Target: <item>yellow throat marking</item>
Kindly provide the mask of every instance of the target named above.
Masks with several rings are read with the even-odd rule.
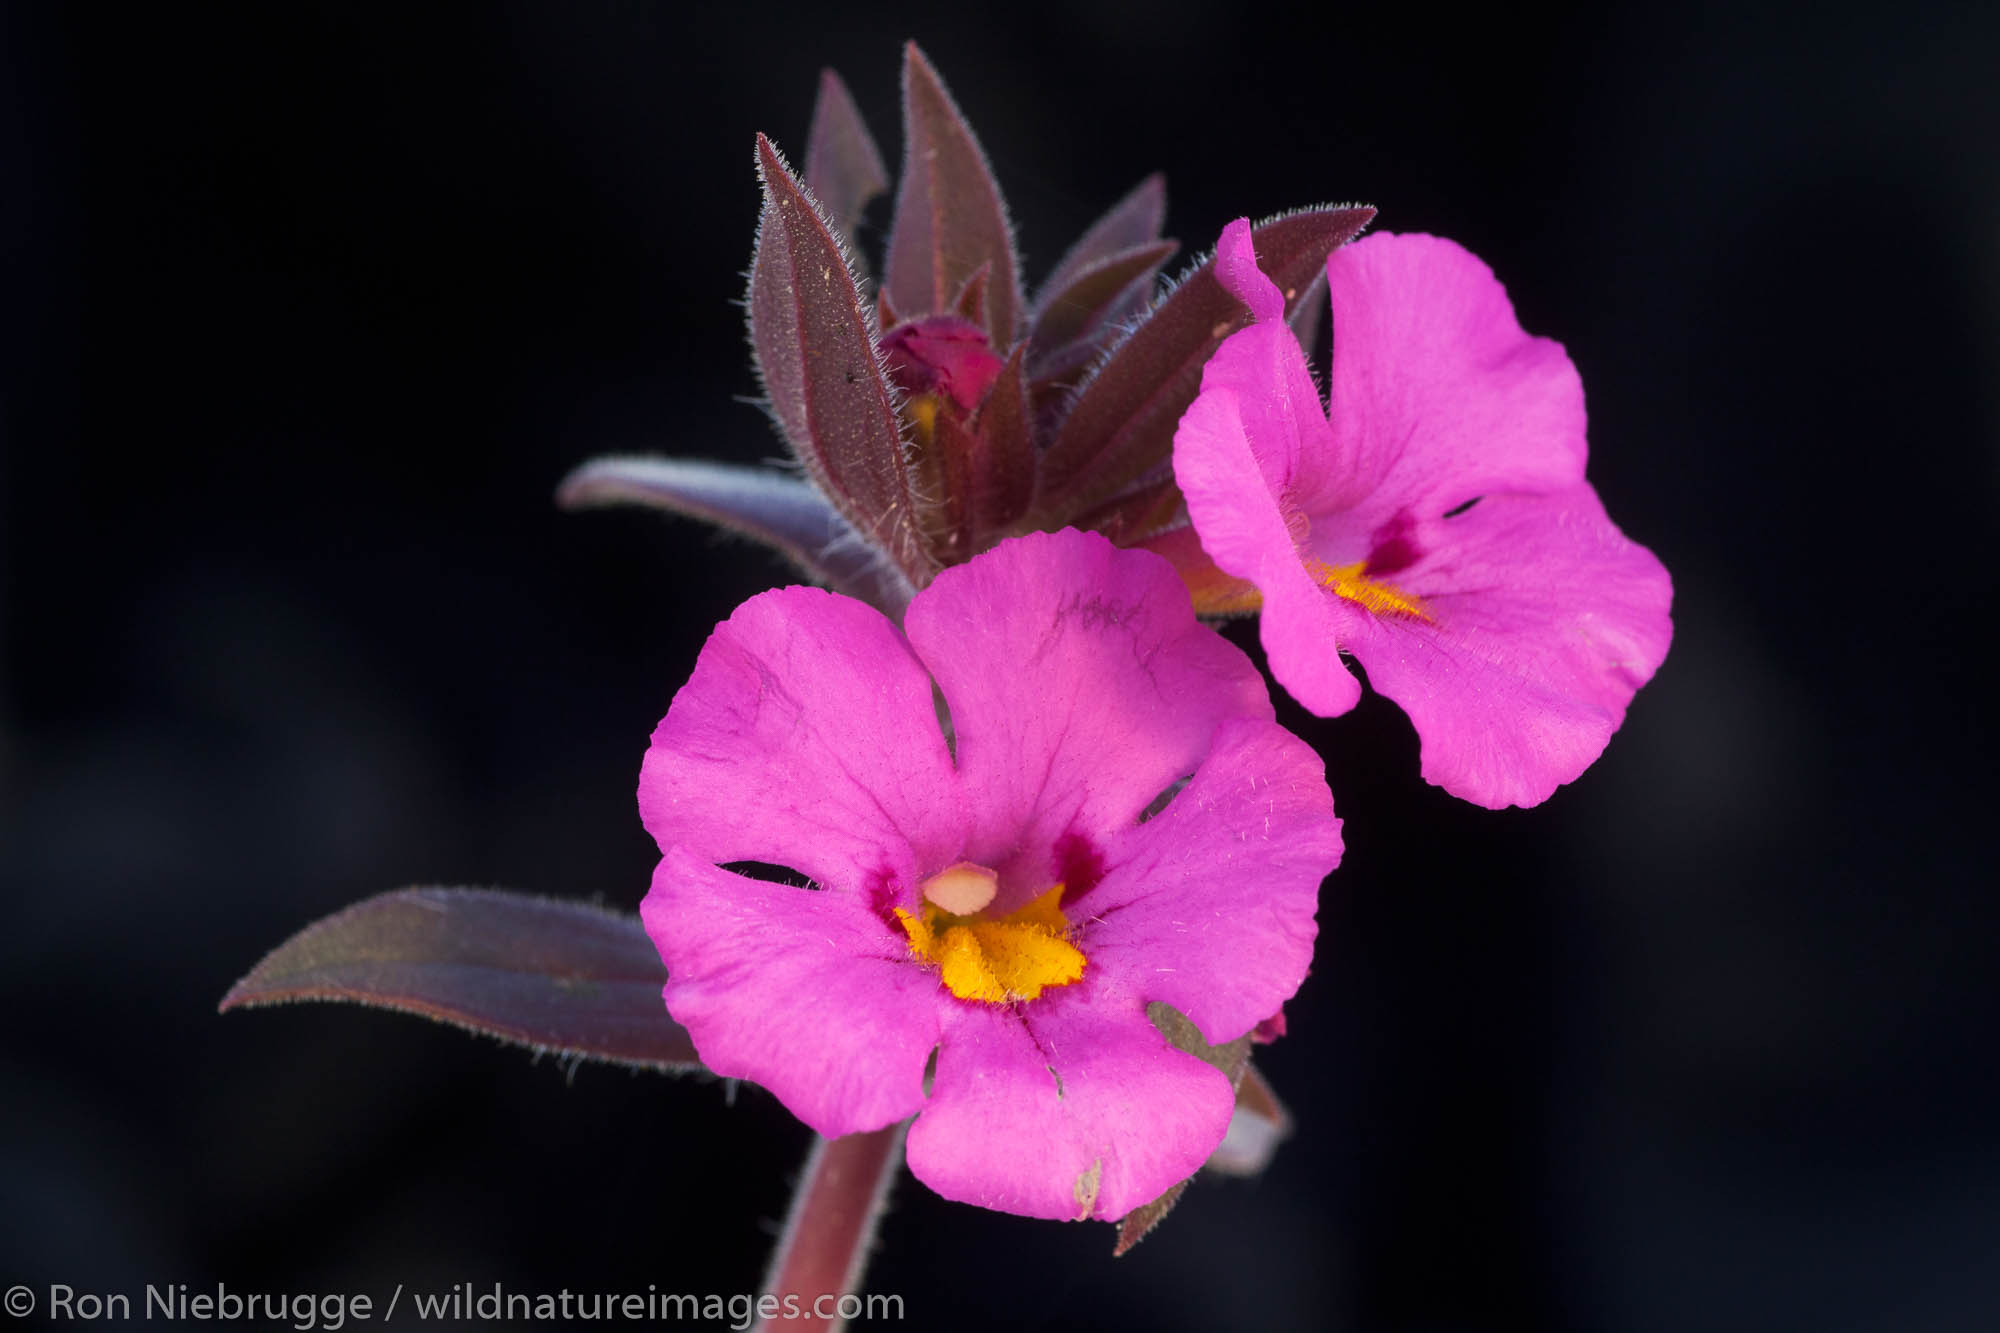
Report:
[[[1321,586],[1379,616],[1403,616],[1425,621],[1432,619],[1421,599],[1386,582],[1366,577],[1366,561],[1334,566],[1307,556],[1305,563],[1306,570]]]
[[[909,938],[912,954],[925,963],[939,968],[944,985],[958,998],[995,1003],[1036,999],[1044,989],[1071,983],[1082,977],[1086,958],[1068,939],[1068,924],[1059,907],[1064,886],[1060,883],[1013,913],[993,919],[950,913],[926,896],[920,917],[896,907],[895,914]]]

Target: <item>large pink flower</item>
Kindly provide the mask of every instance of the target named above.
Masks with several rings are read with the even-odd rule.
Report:
[[[1379,234],[1336,251],[1327,263],[1335,351],[1328,407],[1323,408],[1275,287],[1258,268],[1245,220],[1224,230],[1215,271],[1257,321],[1227,340],[1205,367],[1202,392],[1180,422],[1173,465],[1203,549],[1223,572],[1254,583],[1262,598],[1261,635],[1274,676],[1310,711],[1332,717],[1354,706],[1361,688],[1338,654],[1355,656],[1375,688],[1402,706],[1420,735],[1425,779],[1486,807],[1537,804],[1595,760],[1669,647],[1671,582],[1657,559],[1617,531],[1585,478],[1585,414],[1580,379],[1558,343],[1525,334],[1491,270],[1453,242],[1430,236]]]
[[[822,1135],[869,1131],[917,1114],[907,1145],[911,1170],[945,1197],[1032,1216],[1116,1219],[1193,1173],[1222,1139],[1234,1098],[1222,1073],[1169,1045],[1146,1016],[1152,1001],[1176,1007],[1214,1044],[1246,1034],[1294,993],[1310,963],[1317,885],[1340,859],[1339,827],[1318,757],[1274,723],[1266,689],[1248,658],[1194,618],[1187,594],[1165,560],[1074,531],[1020,537],[941,575],[908,606],[905,633],[861,602],[799,586],[755,596],[716,629],[653,739],[640,779],[640,811],[664,854],[641,914],[670,972],[664,998],[714,1072],[759,1082]],[[735,872],[743,861],[786,866],[813,881],[810,889]],[[1147,808],[1182,778],[1187,784],[1152,818]],[[948,710],[955,746],[941,729],[934,687]]]

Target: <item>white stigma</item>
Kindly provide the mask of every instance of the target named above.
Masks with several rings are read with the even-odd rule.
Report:
[[[997,894],[997,873],[990,869],[970,862],[959,862],[926,879],[922,886],[922,896],[942,910],[955,916],[968,916],[981,910],[991,903]]]

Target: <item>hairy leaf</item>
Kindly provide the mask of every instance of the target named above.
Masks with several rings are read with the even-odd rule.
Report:
[[[748,303],[753,351],[773,415],[812,480],[860,533],[882,550],[919,585],[932,573],[916,532],[911,483],[893,391],[875,349],[875,333],[844,250],[820,210],[766,138],[757,139],[758,167],[766,193],[752,266]]]
[[[933,67],[914,43],[907,43],[903,73],[905,157],[885,266],[885,291],[904,320],[947,311],[967,281],[983,265],[992,265],[985,301],[987,329],[995,348],[1005,353],[1016,342],[1022,304],[1012,234],[1001,194],[979,143]]]
[[[769,469],[669,457],[615,456],[595,459],[577,468],[557,487],[557,504],[568,509],[632,503],[702,520],[773,547],[814,581],[869,602],[896,618],[912,594],[906,578],[861,541],[820,492],[802,479]]]
[[[1100,351],[1107,330],[1119,320],[1145,307],[1158,271],[1179,245],[1171,240],[1158,240],[1110,255],[1081,269],[1037,310],[1030,336],[1031,376],[1041,380],[1079,367]]]
[[[1112,256],[1159,239],[1164,225],[1166,201],[1164,176],[1156,172],[1146,178],[1094,223],[1060,260],[1042,284],[1035,303],[1038,312],[1084,270]]]
[[[831,68],[823,69],[807,142],[805,161],[805,185],[821,203],[844,238],[851,241],[868,202],[888,189],[890,183],[885,163],[844,82]]]
[[[309,926],[269,954],[222,999],[221,1011],[305,1000],[344,1001],[420,1015],[566,1057],[585,1057],[664,1070],[698,1069],[699,1061],[687,1033],[669,1017],[661,998],[666,972],[638,918],[589,905],[489,890],[414,887],[375,896]]]
[[[1225,338],[1249,322],[1249,312],[1214,278],[1212,254],[1162,300],[1126,339],[1116,346],[1079,390],[1044,459],[1037,509],[1044,525],[1056,526],[1103,501],[1170,458],[1175,425],[1198,392],[1202,365]],[[1309,209],[1270,220],[1253,229],[1253,245],[1261,268],[1286,295],[1288,312],[1309,293],[1330,252],[1360,232],[1374,214],[1369,207]]]

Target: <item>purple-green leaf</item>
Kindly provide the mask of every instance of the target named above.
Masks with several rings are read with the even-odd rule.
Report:
[[[864,600],[896,618],[912,594],[904,576],[863,543],[819,491],[802,479],[775,470],[692,459],[610,455],[578,466],[557,488],[557,503],[566,509],[635,504],[698,519],[771,546],[816,582]]]
[[[863,303],[844,249],[810,194],[801,186],[767,138],[757,136],[757,162],[766,193],[747,293],[751,343],[771,412],[811,479],[851,524],[921,586],[932,571],[917,534],[911,478],[892,389],[875,348],[876,329]]]
[[[1146,178],[1095,222],[1059,261],[1043,283],[1035,301],[1036,311],[1043,308],[1084,270],[1105,259],[1159,239],[1164,225],[1166,201],[1164,176],[1156,172]]]
[[[1179,245],[1173,240],[1158,240],[1110,255],[1080,269],[1036,311],[1030,336],[1031,378],[1042,381],[1082,367],[1100,351],[1112,324],[1146,306],[1158,271]]]
[[[1211,254],[1145,317],[1135,330],[1109,353],[1077,393],[1043,461],[1037,517],[1054,527],[1102,502],[1170,458],[1174,428],[1199,389],[1201,369],[1218,345],[1250,320],[1249,312],[1215,279]],[[1261,268],[1285,294],[1288,312],[1309,294],[1330,252],[1359,233],[1373,216],[1371,207],[1307,209],[1267,221],[1253,229],[1253,245]]]
[[[343,1001],[415,1014],[569,1058],[585,1057],[664,1070],[700,1068],[688,1033],[670,1018],[660,996],[667,974],[638,918],[585,904],[489,890],[414,887],[370,898],[310,925],[268,955],[222,999],[221,1011],[306,1000]]]
[[[888,189],[890,183],[885,162],[845,84],[831,68],[822,70],[805,156],[805,182],[844,236],[850,243],[868,202]]]
[[[903,74],[905,157],[885,266],[885,288],[898,314],[905,320],[947,311],[969,278],[983,265],[992,264],[985,302],[987,330],[995,348],[1005,353],[1016,342],[1022,305],[1013,239],[1002,197],[979,143],[933,67],[914,43],[907,43]]]

